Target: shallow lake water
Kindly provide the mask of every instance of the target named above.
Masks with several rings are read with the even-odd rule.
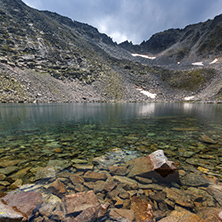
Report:
[[[171,103],[167,104],[156,103],[144,104],[111,104],[96,103],[92,104],[0,104],[0,160],[9,160],[18,159],[22,160],[19,167],[43,167],[47,165],[49,160],[71,160],[76,157],[92,163],[93,158],[105,154],[109,160],[112,156],[112,148],[118,148],[127,153],[132,154],[136,157],[149,154],[158,149],[163,149],[166,156],[171,160],[183,161],[195,166],[196,168],[201,167],[206,168],[205,173],[218,176],[220,178],[222,174],[222,166],[221,162],[222,158],[222,128],[221,124],[222,120],[222,105],[210,104]],[[202,136],[206,136],[216,142],[214,143],[208,143],[203,140]]]

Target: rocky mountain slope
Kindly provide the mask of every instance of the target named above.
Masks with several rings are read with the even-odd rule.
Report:
[[[170,30],[155,35],[149,40],[136,47],[126,42],[119,45],[113,42],[111,38],[104,34],[99,33],[97,29],[87,24],[81,23],[48,11],[40,11],[29,7],[20,0],[0,0],[0,102],[93,102],[98,101],[102,102],[113,101],[143,102],[156,101],[179,101],[189,97],[195,100],[214,100],[221,99],[220,54],[220,43],[218,39],[220,35],[221,16],[217,17],[212,21],[187,27],[183,30]],[[191,62],[199,62],[198,58],[209,62],[203,67],[191,66]],[[213,62],[213,58],[218,60],[210,65],[209,61]],[[211,27],[213,32],[208,32]],[[184,44],[188,49],[183,49]],[[182,62],[179,66],[177,61]],[[145,57],[140,55],[145,53]]]
[[[183,29],[171,29],[155,34],[148,40],[143,42],[139,45],[134,45],[127,41],[120,44],[120,46],[131,51],[131,52],[143,54],[150,54],[154,56],[158,57],[159,62],[163,61],[168,58],[171,63],[175,63],[180,62],[180,64],[188,64],[205,60],[213,61],[212,58],[220,57],[222,54],[222,45],[221,41],[222,31],[222,15],[218,15],[212,20],[192,25],[189,25]]]

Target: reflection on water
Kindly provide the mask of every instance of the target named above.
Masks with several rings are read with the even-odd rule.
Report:
[[[71,160],[74,154],[84,157],[90,161],[93,157],[102,155],[112,148],[115,147],[126,150],[135,151],[140,155],[146,155],[158,149],[163,149],[166,154],[169,158],[191,163],[196,163],[196,167],[203,166],[215,174],[221,174],[220,157],[218,153],[222,147],[222,129],[221,125],[222,115],[222,105],[198,104],[192,104],[188,103],[182,104],[156,104],[152,103],[148,104],[103,104],[97,103],[93,104],[0,104],[0,159],[18,159],[25,160],[26,164],[20,164],[21,169],[23,165],[31,167],[45,166],[50,159],[64,159]],[[214,144],[205,143],[201,139],[202,135],[206,135],[217,142]],[[204,162],[202,156],[207,155],[216,156]]]

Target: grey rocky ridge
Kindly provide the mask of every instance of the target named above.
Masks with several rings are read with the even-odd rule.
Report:
[[[149,40],[137,45],[126,42],[119,45],[113,42],[111,38],[104,34],[99,33],[97,29],[87,24],[81,23],[48,11],[40,11],[29,7],[20,0],[0,0],[0,76],[1,80],[0,95],[0,102],[86,102],[92,102],[125,101],[130,102],[171,101],[193,100],[198,101],[221,101],[221,47],[220,36],[222,24],[221,16],[217,16],[214,20],[209,20],[200,24],[190,25],[183,29],[173,29],[153,35]]]

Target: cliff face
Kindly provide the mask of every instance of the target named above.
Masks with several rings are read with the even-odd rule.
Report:
[[[210,56],[219,56],[221,52],[221,44],[219,40],[221,24],[221,16],[216,17],[213,21],[186,27],[184,30],[174,29],[155,34],[151,39],[136,46],[127,42],[117,45],[105,34],[99,33],[97,29],[87,24],[81,23],[48,11],[40,11],[29,7],[20,0],[0,0],[0,76],[1,80],[0,91],[0,102],[63,102],[124,101],[157,101],[181,100],[188,95],[201,92],[218,77],[218,70],[206,69],[191,75],[196,81],[192,88],[183,85],[182,82],[189,82],[191,78],[184,69],[190,69],[191,66],[178,67],[176,62],[180,61],[186,65],[195,62],[197,58],[206,58]],[[134,53],[155,55],[157,59],[153,60],[131,55]],[[217,90],[212,91],[205,99],[213,99],[220,90],[218,86]],[[139,88],[156,95],[155,99],[141,93]],[[216,66],[212,68],[220,69]],[[199,101],[202,97],[197,97]]]

